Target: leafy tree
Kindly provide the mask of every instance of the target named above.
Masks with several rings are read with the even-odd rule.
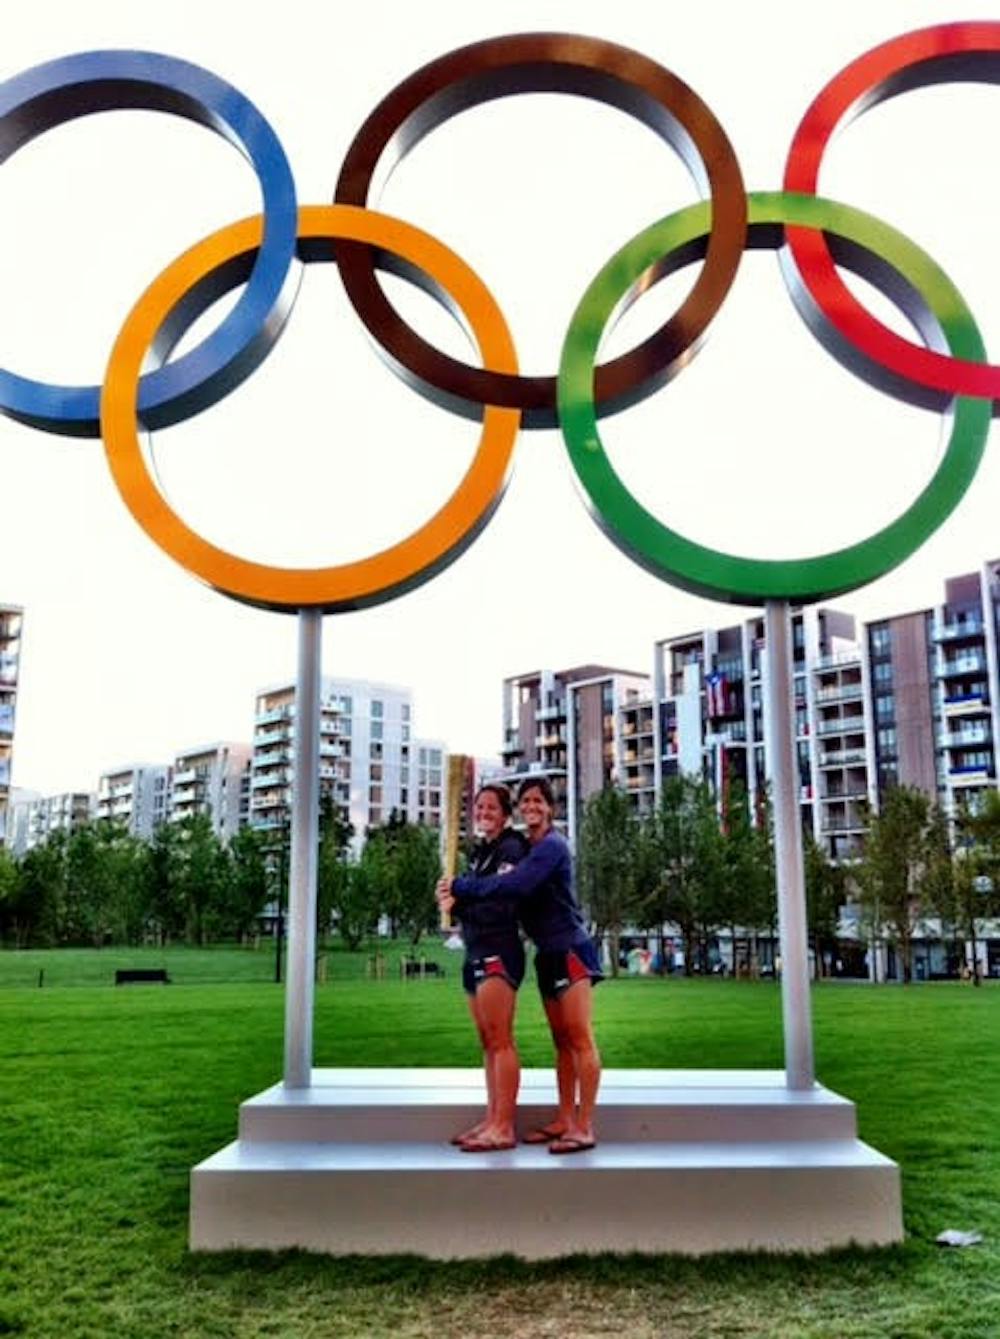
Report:
[[[355,829],[342,816],[329,793],[325,792],[320,795],[319,829],[320,833],[317,880],[317,937],[320,942],[326,937],[343,901],[343,881],[346,876],[343,872],[349,858],[349,845]]]
[[[742,784],[736,781],[730,789],[724,823],[722,850],[724,873],[715,910],[716,923],[728,923],[733,937],[734,953],[738,926],[748,932],[750,944],[750,976],[759,976],[759,938],[762,931],[773,931],[776,910],[773,847],[771,836],[769,807],[762,806],[756,825],[751,820],[748,796]]]
[[[927,795],[915,787],[897,786],[887,792],[881,811],[872,817],[863,857],[857,875],[863,910],[874,939],[885,933],[898,950],[905,983],[912,981],[912,941],[917,922],[926,912],[942,874],[941,832],[946,830]]]
[[[144,884],[145,845],[116,822],[85,823],[70,834],[66,843],[67,883],[67,911],[69,934],[75,940],[86,939],[97,948],[108,942],[134,942],[141,938],[145,917],[146,890]]]
[[[220,908],[225,904],[229,874],[228,855],[216,835],[208,815],[199,813],[184,818],[173,825],[174,837],[165,839],[167,855],[167,884],[174,914],[181,913],[186,940],[192,944],[205,944],[218,932],[220,923]]]
[[[17,883],[7,905],[8,924],[17,948],[35,944],[50,946],[68,939],[65,911],[67,898],[67,871],[65,834],[56,833],[46,842],[29,850],[19,862]]]
[[[179,828],[171,823],[162,823],[155,829],[149,846],[145,872],[146,890],[145,900],[149,922],[161,946],[166,945],[173,938],[184,934],[185,912],[183,898],[181,862],[179,851],[181,835]]]
[[[370,863],[363,859],[356,862],[331,862],[327,873],[330,904],[340,934],[348,951],[357,951],[374,929],[379,913],[379,883]]]
[[[8,925],[16,902],[19,883],[19,873],[17,863],[7,847],[0,845],[0,940],[8,933]]]
[[[700,950],[701,970],[707,970],[707,938],[721,903],[725,874],[724,845],[713,798],[707,784],[686,774],[666,779],[655,815],[652,839],[655,844],[657,880],[650,893],[647,915],[658,924],[668,921],[677,925],[682,935],[686,975],[694,970],[696,947]]]
[[[225,901],[220,913],[224,930],[244,941],[258,926],[258,918],[270,899],[271,891],[267,857],[267,840],[265,832],[246,826],[233,836],[228,847],[229,861],[228,878],[225,884]]]
[[[406,824],[394,850],[396,892],[399,928],[409,937],[411,944],[416,945],[422,934],[433,930],[438,922],[438,914],[434,893],[435,885],[441,874],[440,833],[435,829],[417,824]]]
[[[403,931],[415,945],[424,932],[433,928],[437,920],[434,885],[440,873],[440,834],[438,830],[412,824],[394,810],[385,826],[369,829],[361,860],[370,878],[370,886],[375,890],[378,912],[388,918],[392,937]]]
[[[803,855],[807,920],[807,929],[814,956],[814,973],[817,978],[823,975],[824,951],[836,953],[840,910],[846,899],[846,874],[843,868],[832,863],[825,850],[810,834],[805,834]]]
[[[610,786],[592,794],[585,804],[577,844],[576,876],[580,900],[588,910],[595,925],[595,934],[600,942],[606,933],[609,937],[612,976],[618,976],[620,936],[623,926],[631,920],[641,919],[648,902],[644,895],[655,882],[655,863],[652,858],[648,830],[635,814],[627,791]]]
[[[19,863],[6,848],[0,848],[0,935],[13,941],[14,948],[23,948],[33,943],[51,943],[55,941],[57,930],[57,908],[62,899],[63,871],[61,862],[52,858],[54,854],[39,846]]]

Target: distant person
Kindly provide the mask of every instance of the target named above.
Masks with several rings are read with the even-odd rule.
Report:
[[[488,899],[468,899],[457,911],[467,954],[463,966],[463,985],[482,1046],[488,1106],[484,1118],[451,1140],[466,1153],[483,1153],[512,1148],[516,1142],[514,1119],[520,1076],[520,1063],[513,1036],[516,993],[524,977],[525,958],[514,898],[501,895]],[[528,840],[510,825],[513,809],[510,792],[505,785],[489,783],[481,787],[474,798],[473,819],[478,840],[470,859],[469,874],[483,878],[504,874],[513,869],[529,851]]]
[[[438,902],[446,912],[454,906],[462,917],[470,904],[481,905],[495,898],[516,898],[521,925],[536,947],[535,963],[537,980],[555,1046],[559,1106],[556,1118],[525,1136],[525,1143],[548,1144],[550,1154],[572,1154],[595,1147],[593,1116],[602,1069],[592,1030],[592,986],[603,979],[598,952],[588,933],[573,888],[572,859],[567,841],[553,827],[554,796],[545,778],[527,778],[518,791],[518,810],[531,848],[525,859],[507,872],[486,877],[469,874],[438,882]]]

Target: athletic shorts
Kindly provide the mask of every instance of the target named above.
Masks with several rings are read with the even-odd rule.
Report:
[[[590,939],[580,942],[565,950],[537,950],[535,957],[535,967],[539,991],[544,999],[557,1000],[575,983],[582,980],[590,980],[594,986],[604,978],[595,944]]]
[[[519,987],[524,977],[525,967],[524,949],[519,948],[504,948],[497,952],[478,957],[467,957],[463,965],[463,985],[467,994],[474,996],[479,988],[485,981],[495,978],[503,979],[515,992]]]

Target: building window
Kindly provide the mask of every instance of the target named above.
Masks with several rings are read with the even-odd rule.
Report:
[[[884,624],[871,627],[870,633],[870,643],[872,656],[884,656],[890,652],[891,640],[889,626]]]
[[[873,666],[873,677],[876,683],[884,683],[892,680],[893,676],[893,668],[890,660],[885,660],[877,663]]]
[[[373,719],[371,723],[370,730],[371,738],[379,740],[383,737],[383,726],[381,721]]]
[[[881,719],[893,718],[894,714],[894,696],[891,694],[876,696],[875,703],[876,716]]]
[[[371,703],[371,717],[379,719],[383,717],[383,702],[374,699]]]
[[[383,744],[377,740],[373,740],[370,744],[370,756],[372,760],[381,760],[383,757]]]

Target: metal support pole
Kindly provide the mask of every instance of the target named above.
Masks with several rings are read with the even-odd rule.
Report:
[[[794,712],[790,609],[787,601],[767,601],[765,608],[766,655],[765,694],[765,743],[772,791],[777,889],[786,1082],[789,1089],[808,1089],[813,1085],[814,1075],[806,910],[797,764],[793,726]]]
[[[289,1088],[308,1088],[311,1083],[312,1064],[314,977],[319,799],[320,681],[322,614],[318,610],[302,609],[299,614],[298,659],[295,701],[294,756],[292,807],[285,1026],[284,1085]]]

